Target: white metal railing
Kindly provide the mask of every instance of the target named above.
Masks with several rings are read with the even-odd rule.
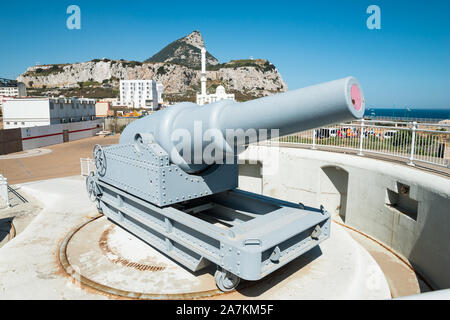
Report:
[[[401,122],[370,120],[360,120],[301,132],[296,134],[278,138],[278,143],[309,145],[314,149],[322,148],[333,148],[354,150],[360,155],[367,153],[381,154],[407,160],[410,165],[414,165],[415,162],[422,162],[450,168],[450,125],[431,123]]]
[[[93,160],[89,158],[82,158],[80,159],[81,167],[81,176],[90,176],[88,175],[92,172],[95,172],[95,165]]]
[[[450,125],[433,123],[399,122],[376,120],[360,120],[306,131],[291,135],[278,138],[273,141],[279,144],[307,145],[314,149],[338,149],[353,150],[362,156],[367,153],[380,154],[405,160],[412,166],[416,161],[450,168]],[[95,171],[94,161],[88,158],[81,160],[81,175],[86,176]],[[270,145],[270,141],[262,143]]]

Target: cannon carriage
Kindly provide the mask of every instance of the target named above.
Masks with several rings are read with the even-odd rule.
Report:
[[[346,78],[243,103],[226,100],[203,106],[190,103],[182,103],[136,121],[127,126],[122,135],[119,144],[105,147],[96,146],[94,153],[96,172],[87,177],[87,188],[91,199],[97,203],[98,209],[110,219],[179,263],[194,272],[213,264],[217,266],[215,278],[218,287],[223,291],[235,290],[241,279],[253,281],[261,279],[318,245],[330,236],[331,215],[323,208],[316,209],[247,192],[238,190],[238,156],[249,144],[330,124],[363,117],[365,105],[361,87],[355,78]]]

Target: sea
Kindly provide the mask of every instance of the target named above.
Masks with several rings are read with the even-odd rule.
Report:
[[[420,109],[412,108],[366,108],[364,118],[381,119],[404,120],[422,120],[439,121],[443,120],[450,119],[450,108],[435,108],[437,109],[429,108]]]

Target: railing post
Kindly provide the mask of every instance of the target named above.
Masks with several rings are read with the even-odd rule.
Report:
[[[89,176],[92,170],[91,167],[91,162],[89,158],[86,160],[87,164],[87,176]]]
[[[4,177],[0,174],[0,208],[3,208],[4,206],[8,207],[10,206],[9,199],[8,180],[8,179]]]
[[[90,170],[89,175],[92,171],[93,172],[95,173],[96,167],[95,169],[95,164],[93,160],[94,159],[90,159],[90,158],[88,159],[89,163],[91,172]]]
[[[358,155],[361,156],[365,155],[363,153],[364,132],[364,121],[366,120],[362,119],[361,121],[360,138],[360,144],[359,151]]]
[[[414,162],[415,146],[416,135],[417,127],[417,122],[413,122],[412,132],[411,149],[410,161],[408,164],[408,165],[415,166]]]
[[[317,149],[316,146],[316,129],[314,129],[313,132],[313,141],[312,148],[313,150]]]

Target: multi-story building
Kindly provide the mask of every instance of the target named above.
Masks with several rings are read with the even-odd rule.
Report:
[[[131,108],[145,108],[155,110],[159,109],[159,105],[163,103],[162,95],[163,93],[163,84],[158,84],[152,80],[120,80],[120,101],[122,105],[125,105]]]
[[[3,107],[3,119],[4,129],[21,128],[28,127],[43,126],[55,124],[75,122],[91,120],[95,119],[96,114],[95,105],[95,100],[91,99],[66,98],[62,97],[58,98],[20,98],[5,100]]]
[[[28,94],[27,93],[25,84],[18,82],[14,80],[11,80],[0,78],[0,96],[9,97],[24,97]]]

